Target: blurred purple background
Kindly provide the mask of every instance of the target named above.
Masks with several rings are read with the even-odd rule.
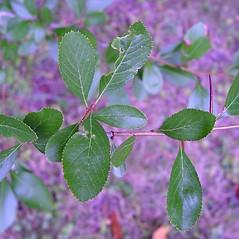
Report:
[[[31,147],[25,146],[21,151],[19,159],[24,161],[49,187],[50,192],[54,195],[57,210],[52,214],[45,213],[19,206],[17,221],[0,238],[13,239],[33,239],[37,238],[46,239],[54,238],[101,239],[105,238],[126,239],[144,239],[153,238],[153,233],[159,228],[165,228],[170,225],[166,213],[166,199],[167,187],[171,168],[179,147],[176,142],[165,137],[139,137],[136,142],[133,152],[127,162],[127,171],[124,177],[119,179],[111,175],[105,189],[96,199],[84,204],[77,201],[68,190],[64,181],[61,164],[48,163],[44,156]],[[155,48],[153,55],[157,60],[158,56],[157,48],[174,42],[182,37],[186,30],[199,21],[204,22],[208,27],[212,44],[212,48],[201,60],[190,63],[189,68],[201,72],[205,72],[205,77],[201,78],[203,86],[208,87],[208,81],[207,72],[212,74],[215,99],[215,107],[218,113],[222,110],[226,94],[232,80],[227,74],[233,55],[239,48],[239,2],[235,1],[210,0],[195,1],[179,0],[161,1],[119,0],[107,7],[106,12],[109,17],[106,24],[90,28],[97,38],[99,50],[103,52],[110,40],[114,37],[125,32],[130,24],[141,19],[152,34]],[[214,132],[207,138],[200,142],[187,142],[186,150],[197,170],[203,187],[204,202],[202,214],[197,224],[191,231],[180,233],[170,227],[167,237],[154,237],[154,239],[197,239],[234,239],[239,238],[239,152],[238,145],[239,130]],[[79,119],[84,111],[77,98],[68,93],[60,77],[56,62],[52,59],[35,57],[29,71],[23,60],[18,77],[12,84],[0,85],[1,105],[1,110],[6,113],[13,114],[23,114],[33,110],[38,110],[46,106],[58,106],[65,112],[65,119],[67,123]],[[130,102],[145,112],[149,119],[147,129],[153,129],[158,127],[165,117],[187,106],[189,96],[194,86],[192,82],[181,88],[165,81],[161,92],[142,101],[137,100],[131,93]],[[74,16],[62,0],[58,12],[54,21],[66,24],[75,21]],[[223,125],[239,122],[237,117],[230,119],[219,120],[218,125]],[[123,139],[117,138],[115,143],[119,143]],[[130,85],[127,91],[131,92]],[[123,237],[120,236],[122,230]]]

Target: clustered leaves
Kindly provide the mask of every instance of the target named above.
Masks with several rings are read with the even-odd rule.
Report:
[[[92,85],[96,66],[99,57],[95,47],[90,39],[84,33],[71,31],[65,34],[59,44],[59,66],[62,77],[67,87],[86,107],[85,113],[80,120],[62,128],[63,118],[61,111],[47,107],[37,112],[32,112],[26,115],[22,121],[10,116],[0,115],[0,135],[7,137],[13,137],[18,141],[16,145],[0,153],[0,202],[1,216],[8,213],[4,205],[11,202],[14,207],[7,210],[13,210],[16,206],[16,198],[28,206],[36,209],[52,210],[53,206],[51,196],[44,184],[26,168],[18,165],[12,172],[11,170],[16,160],[16,153],[24,143],[30,142],[41,152],[45,154],[49,161],[62,163],[65,179],[73,195],[82,202],[86,201],[95,197],[101,192],[108,179],[111,166],[115,169],[123,168],[126,160],[133,148],[135,141],[134,134],[117,147],[109,139],[109,135],[113,140],[114,134],[108,135],[102,126],[103,123],[113,127],[133,130],[144,127],[147,122],[147,117],[138,109],[132,106],[116,104],[97,109],[97,105],[105,93],[120,89],[129,81],[133,80],[137,74],[142,75],[139,70],[147,61],[152,48],[151,36],[141,22],[137,22],[130,26],[128,33],[124,36],[115,38],[110,45],[113,51],[114,66],[110,72],[102,76],[98,88],[98,96],[92,104],[89,99],[89,92]],[[185,230],[191,228],[199,218],[202,206],[202,190],[196,170],[185,152],[184,147],[180,146],[179,151],[173,166],[169,182],[167,201],[167,207],[170,220],[173,225],[180,230]],[[196,102],[193,98],[191,102],[192,108],[184,109],[167,118],[154,132],[158,132],[178,141],[195,141],[203,139],[213,130],[216,120],[220,118],[215,116],[205,108],[204,101]],[[186,45],[178,46],[175,51],[179,50],[188,53],[183,57],[189,59],[199,57],[198,47],[202,53],[210,47],[206,37],[206,31],[201,24],[189,31],[184,40]],[[225,109],[222,115],[239,115],[237,107],[239,103],[239,77],[236,77],[229,91],[225,105]],[[148,91],[155,87],[154,94],[162,84],[156,80],[162,77],[161,72],[152,65],[148,65],[149,69],[156,71],[157,78],[150,80]],[[196,91],[203,99],[208,95],[197,85]],[[0,231],[11,224],[11,216],[4,225],[0,225]],[[175,68],[172,74],[177,75],[180,70],[187,77],[189,73]],[[143,74],[143,83],[150,74],[147,69]],[[164,71],[174,67],[164,65]],[[5,179],[9,171],[12,179]]]

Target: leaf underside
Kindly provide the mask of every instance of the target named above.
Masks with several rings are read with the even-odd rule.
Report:
[[[134,78],[137,72],[144,64],[147,60],[152,48],[152,41],[150,35],[144,26],[141,22],[137,22],[130,26],[129,30],[128,35],[122,37],[118,37],[113,40],[111,47],[119,52],[119,56],[115,63],[114,70],[108,74],[103,76],[100,83],[100,94],[107,90],[113,90],[122,87],[125,83]]]

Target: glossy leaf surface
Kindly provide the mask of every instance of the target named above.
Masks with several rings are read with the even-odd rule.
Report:
[[[186,230],[191,228],[196,222],[199,218],[202,206],[202,191],[200,182],[196,171],[193,165],[190,160],[182,149],[179,149],[177,157],[173,165],[168,189],[167,202],[167,208],[169,217],[171,222],[177,229],[182,230]]]

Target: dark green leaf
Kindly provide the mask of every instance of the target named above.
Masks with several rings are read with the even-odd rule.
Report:
[[[161,126],[159,130],[161,132],[172,138],[180,140],[188,140],[190,141],[199,140],[203,138],[209,134],[212,130],[214,126],[216,120],[215,116],[208,112],[194,109],[185,109],[181,111],[174,114],[170,117],[165,120]]]
[[[239,75],[237,75],[232,84],[227,95],[227,98],[225,104],[225,111],[230,115],[239,115]]]
[[[36,134],[34,132],[31,128],[21,121],[12,117],[4,115],[0,115],[0,135],[7,137],[14,137],[20,142],[28,142],[35,141],[37,138]]]
[[[130,137],[121,144],[114,152],[112,156],[111,161],[113,165],[113,166],[118,167],[122,165],[125,161],[131,152],[132,151],[135,140],[135,138],[134,137]]]
[[[16,160],[16,153],[18,149],[19,149],[21,145],[19,145],[19,144],[15,146],[1,152],[0,155],[0,183],[3,180],[11,169]]]
[[[101,97],[106,90],[113,90],[123,86],[127,82],[133,79],[137,73],[137,72],[144,64],[147,60],[152,48],[152,44],[151,37],[144,26],[141,22],[137,22],[130,26],[129,30],[128,35],[122,37],[118,37],[114,39],[112,43],[112,47],[118,51],[119,51],[119,56],[115,63],[114,70],[106,75],[103,76],[100,83],[100,95]]]
[[[163,83],[163,77],[160,70],[156,65],[152,64],[148,64],[144,66],[143,77],[143,82],[142,80],[145,90],[150,94],[155,94],[159,93],[162,87]]]
[[[105,123],[114,127],[130,129],[135,129],[143,127],[147,123],[147,119],[143,112],[139,111],[138,109],[131,106],[125,105],[112,105],[107,107],[106,107],[99,111],[95,113],[95,118]]]
[[[207,111],[209,110],[210,97],[207,89],[206,89],[199,83],[197,83],[197,84],[191,95],[189,99],[188,106],[188,108],[193,108],[202,110]]]
[[[6,180],[2,180],[4,181],[0,182],[0,217],[0,234],[4,232],[8,227],[12,225],[16,218],[17,208],[17,201],[14,194],[11,189],[11,188]]]
[[[87,99],[94,75],[97,58],[97,53],[95,49],[91,45],[89,40],[82,34],[78,32],[70,32],[65,35],[62,39],[59,48],[59,65],[62,77],[67,87],[87,105]]]
[[[53,20],[53,16],[51,10],[46,7],[44,7],[40,9],[39,14],[40,22],[45,25],[49,25]]]
[[[84,123],[84,127],[86,131],[85,135],[77,133],[71,137],[66,146],[63,155],[63,166],[64,176],[70,189],[75,196],[77,198],[81,201],[86,201],[95,197],[103,188],[107,180],[110,167],[110,147],[108,138],[102,127],[91,117]]]
[[[44,185],[40,178],[39,178],[30,172],[22,168],[17,171],[12,173],[12,183],[11,183],[13,190],[16,194],[17,198],[30,208],[34,208],[42,210],[51,211],[53,208],[53,203],[51,195],[48,190],[46,186],[47,185]]]
[[[63,116],[61,112],[55,109],[47,108],[45,108],[38,112],[32,112],[26,115],[24,122],[31,127],[33,131],[37,134],[38,138],[36,142],[34,144],[37,148],[40,151],[44,153],[47,142],[52,135],[56,133],[57,130],[61,127],[63,120]]]
[[[78,130],[78,125],[76,124],[74,124],[60,130],[53,135],[48,141],[46,147],[45,153],[49,161],[55,162],[59,162],[62,160],[62,156],[64,148],[66,144],[73,134],[75,134]]]
[[[184,37],[184,44],[182,50],[182,52],[184,56],[186,61],[192,60],[193,59],[197,59],[201,57],[209,50],[211,46],[208,35],[208,29],[206,25],[200,22],[196,24],[189,29],[186,33]]]
[[[163,79],[167,80],[172,83],[179,86],[183,86],[189,83],[190,81],[195,80],[196,80],[196,77],[191,73],[187,71],[183,70],[178,67],[174,67],[169,65],[162,65],[161,64],[160,69],[163,75]]]
[[[17,58],[18,46],[14,43],[12,43],[4,42],[2,46],[4,60],[7,60],[15,62]]]
[[[202,191],[199,179],[195,169],[193,165],[190,160],[182,149],[180,149],[177,156],[172,169],[168,190],[167,201],[167,208],[169,217],[171,222],[177,229],[182,230],[186,230],[191,228],[196,222],[199,218],[202,206]]]
[[[95,37],[89,30],[85,28],[81,28],[80,30],[79,28],[79,32],[85,36],[86,36],[92,46],[95,48],[97,47],[97,41]]]
[[[107,48],[105,54],[106,62],[109,64],[114,63],[117,59],[119,56],[119,51],[113,48],[112,45],[112,41]]]

